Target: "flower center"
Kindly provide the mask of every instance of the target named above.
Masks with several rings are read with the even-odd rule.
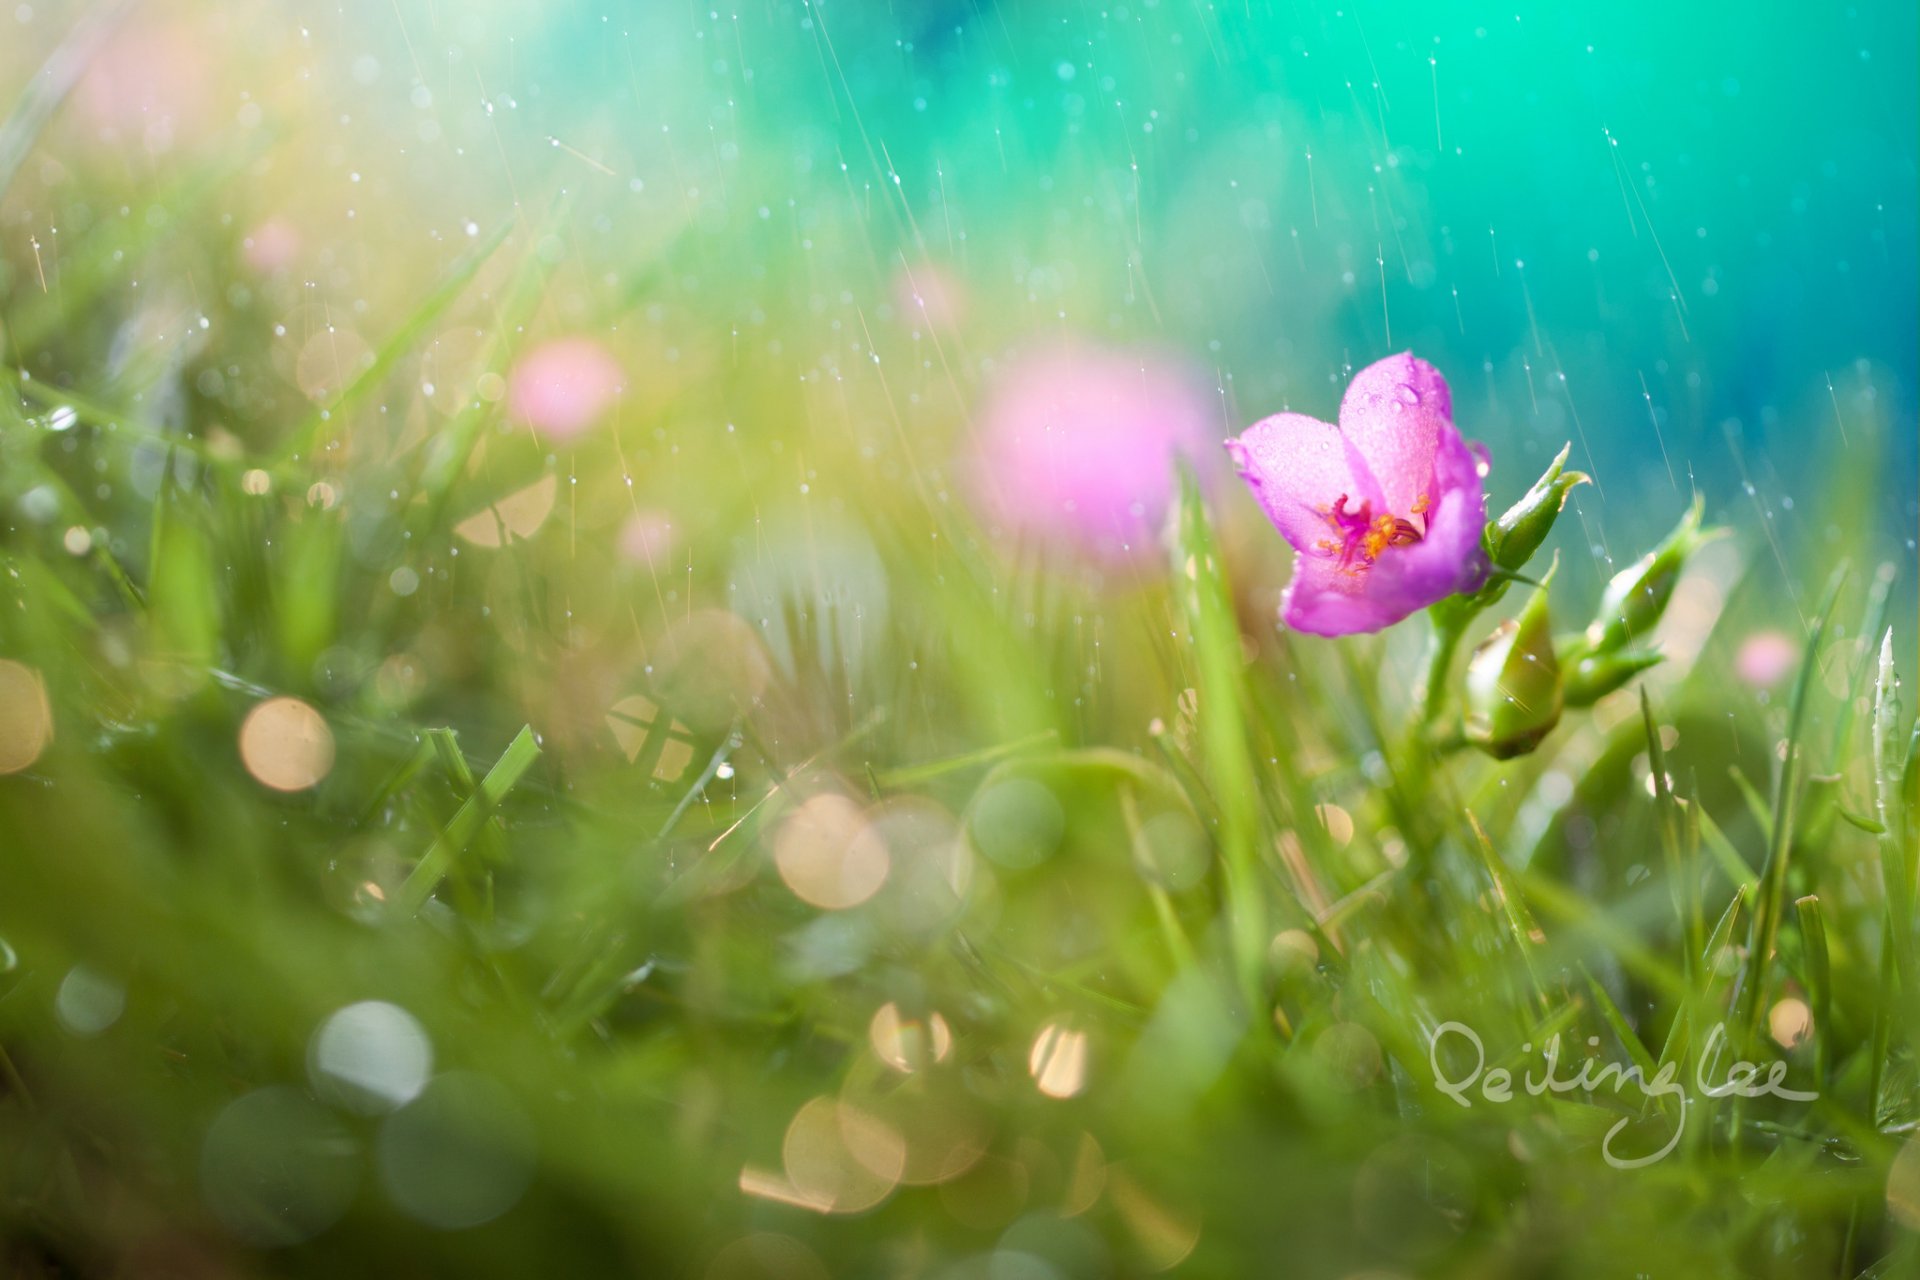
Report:
[[[1419,543],[1424,537],[1424,529],[1410,520],[1389,513],[1374,516],[1370,502],[1362,502],[1356,510],[1348,510],[1349,496],[1343,493],[1323,515],[1338,537],[1318,541],[1316,548],[1321,554],[1338,557],[1338,566],[1343,572],[1358,573],[1370,567],[1388,548]],[[1414,504],[1410,514],[1423,517],[1431,504],[1423,494]]]

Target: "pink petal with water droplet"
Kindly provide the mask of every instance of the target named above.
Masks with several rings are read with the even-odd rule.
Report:
[[[1342,403],[1338,429],[1299,414],[1281,414],[1258,423],[1227,447],[1270,519],[1297,552],[1294,575],[1282,603],[1282,620],[1293,629],[1327,636],[1376,631],[1450,595],[1479,588],[1490,569],[1480,541],[1486,518],[1482,458],[1450,422],[1451,396],[1438,370],[1408,354],[1373,364],[1357,374]],[[1398,521],[1407,536],[1388,540]]]
[[[1443,428],[1450,424],[1451,396],[1443,377],[1432,366],[1406,353],[1379,361],[1358,372],[1343,398],[1340,411],[1340,428],[1365,458],[1384,495],[1386,509],[1404,516],[1422,499],[1437,501],[1433,480],[1434,458]]]
[[[1333,536],[1327,515],[1343,496],[1355,510],[1365,501],[1378,507],[1381,497],[1379,487],[1351,441],[1332,425],[1301,414],[1281,413],[1261,420],[1228,444],[1228,451],[1241,475],[1247,480],[1271,521],[1297,550],[1310,551],[1319,542]]]

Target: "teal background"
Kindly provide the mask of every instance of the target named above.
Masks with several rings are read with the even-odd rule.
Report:
[[[1600,483],[1577,498],[1601,568],[1612,540],[1662,527],[1692,486],[1706,491],[1712,515],[1768,522],[1782,545],[1833,536],[1796,519],[1811,489],[1862,450],[1881,484],[1857,531],[1911,554],[1916,513],[1915,19],[1913,5],[1327,5],[1166,3],[1110,5],[846,3],[545,14],[518,48],[520,130],[533,160],[543,135],[583,131],[615,169],[648,185],[622,198],[657,207],[694,185],[700,239],[733,242],[732,257],[687,281],[672,305],[708,324],[758,311],[876,325],[896,266],[929,258],[956,271],[973,296],[958,375],[969,382],[995,354],[1065,329],[1171,344],[1218,375],[1225,428],[1285,406],[1328,415],[1352,366],[1410,347],[1449,373],[1462,426],[1493,446],[1497,488],[1521,485],[1564,439]],[[798,323],[783,346],[799,372],[849,361],[829,331]]]

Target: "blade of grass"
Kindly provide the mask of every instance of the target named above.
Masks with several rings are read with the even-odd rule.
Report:
[[[975,751],[924,763],[875,772],[875,779],[884,791],[916,787],[946,775],[982,765],[996,763],[1002,759],[1035,748],[1057,744],[1059,735],[1055,730],[1046,730]]]
[[[1695,805],[1696,812],[1705,846],[1714,857],[1715,863],[1732,888],[1750,891],[1757,889],[1759,877],[1740,855],[1719,826],[1703,806]]]
[[[395,910],[409,917],[417,912],[490,816],[541,753],[530,726],[523,726],[506,750],[439,833],[430,848],[396,892]]]
[[[309,455],[317,443],[317,436],[330,423],[340,422],[361,399],[376,390],[424,333],[453,304],[510,233],[517,222],[511,216],[485,240],[457,260],[428,295],[376,352],[368,365],[327,404],[316,406],[306,419],[293,429],[281,452],[282,461]]]
[[[1771,843],[1772,820],[1766,801],[1738,765],[1728,765],[1728,775],[1740,794],[1745,805],[1761,833],[1763,843]]]
[[[75,324],[108,290],[127,283],[129,262],[138,262],[177,232],[210,221],[203,208],[248,168],[273,139],[266,130],[257,130],[244,147],[238,147],[203,165],[121,217],[104,218],[64,257],[57,291],[28,295],[10,329],[9,340],[16,352],[37,350],[46,340]]]
[[[1764,1006],[1763,989],[1783,912],[1788,865],[1792,843],[1792,809],[1797,795],[1806,715],[1826,626],[1844,580],[1845,566],[1836,572],[1809,634],[1791,696],[1784,758],[1776,775],[1769,820],[1769,841],[1748,939],[1748,953],[1736,996],[1736,1021],[1742,1035],[1741,1046],[1755,1043]]]
[[[1683,969],[1691,985],[1694,953],[1700,940],[1696,923],[1697,911],[1694,900],[1697,894],[1696,880],[1682,860],[1678,827],[1678,805],[1671,788],[1663,745],[1646,688],[1643,683],[1638,688],[1642,724],[1648,745],[1648,756],[1661,844],[1677,921],[1685,941],[1682,953]]]
[[[1473,836],[1469,843],[1491,883],[1492,891],[1502,911],[1512,941],[1520,957],[1540,1013],[1544,1016],[1549,1008],[1548,993],[1535,961],[1534,951],[1544,936],[1515,881],[1513,874],[1488,839],[1477,817],[1469,809],[1465,814]]]
[[[1196,664],[1201,735],[1220,807],[1219,842],[1223,857],[1228,934],[1240,989],[1250,1008],[1256,1007],[1267,940],[1267,911],[1259,876],[1257,781],[1241,710],[1247,699],[1242,684],[1240,634],[1214,538],[1192,469],[1183,465],[1180,478],[1181,500],[1175,577]]]
[[[526,322],[531,318],[557,263],[542,247],[563,229],[572,198],[564,192],[557,197],[546,221],[532,238],[529,248],[509,285],[479,362],[481,371],[504,375]],[[416,534],[440,529],[456,482],[464,473],[481,428],[495,408],[477,396],[450,421],[423,452],[413,490],[427,500],[410,526]]]
[[[1170,897],[1163,885],[1150,873],[1154,865],[1154,854],[1147,841],[1140,817],[1138,802],[1133,787],[1123,784],[1119,789],[1119,808],[1128,834],[1134,865],[1140,872],[1154,910],[1155,918],[1168,948],[1173,973],[1189,969],[1195,960],[1193,946],[1180,922]]]
[[[1531,906],[1567,925],[1583,930],[1610,948],[1624,967],[1673,1001],[1684,1001],[1688,990],[1683,974],[1633,933],[1575,891],[1537,873],[1510,869],[1509,873]]]
[[[1818,895],[1806,895],[1795,900],[1796,915],[1802,939],[1803,975],[1812,1005],[1817,1078],[1823,1093],[1830,1092],[1830,1045],[1832,1041],[1830,956],[1824,919]]]
[[[1579,968],[1602,1016],[1620,1043],[1627,1051],[1634,1064],[1640,1068],[1645,1078],[1651,1079],[1657,1070],[1653,1057],[1614,1000],[1585,964],[1581,963]]]

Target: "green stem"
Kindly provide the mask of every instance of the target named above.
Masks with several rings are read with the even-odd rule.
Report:
[[[1417,711],[1416,730],[1424,734],[1434,726],[1445,712],[1448,699],[1449,673],[1461,640],[1464,628],[1461,622],[1442,617],[1436,612],[1432,618],[1433,627],[1429,638],[1423,677],[1417,693]]]

